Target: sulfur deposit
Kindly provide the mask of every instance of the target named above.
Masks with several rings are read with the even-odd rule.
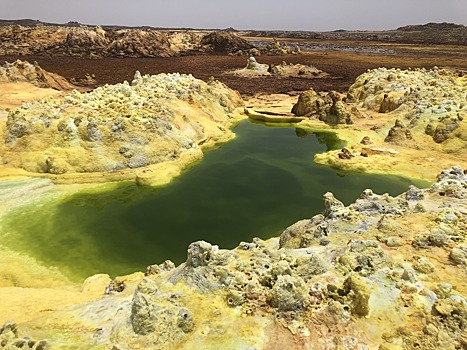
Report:
[[[340,95],[334,91],[327,93],[318,93],[311,89],[310,90],[300,94],[298,101],[292,108],[292,113],[298,116],[306,116],[310,118],[316,118],[331,125],[344,124],[352,124],[351,116],[344,104]]]
[[[392,113],[405,122],[414,133],[424,133],[432,137],[433,141],[443,145],[446,150],[453,152],[460,149],[464,149],[467,141],[467,125],[464,120],[467,116],[467,77],[462,73],[458,74],[436,68],[429,71],[425,70],[405,71],[394,69],[389,70],[381,68],[360,76],[350,88],[347,97],[347,101],[356,103],[360,107],[380,113]]]
[[[279,237],[264,241],[260,239],[241,243],[234,250],[225,250],[204,241],[194,242],[188,248],[187,261],[176,268],[172,262],[149,266],[145,276],[138,275],[115,280],[106,288],[106,295],[97,300],[18,325],[9,322],[0,331],[0,348],[9,349],[15,343],[28,349],[63,348],[73,347],[91,349],[133,349],[138,348],[171,349],[351,349],[461,349],[467,346],[466,328],[467,308],[465,275],[467,271],[467,177],[459,166],[441,172],[437,181],[428,189],[412,187],[400,196],[378,195],[367,189],[352,205],[345,206],[329,192],[324,195],[324,212],[289,226]],[[96,276],[85,282],[87,290],[100,278]]]
[[[195,79],[191,75],[165,74],[154,76],[141,76],[138,71],[133,82],[101,87],[89,93],[74,91],[63,98],[46,98],[33,103],[23,104],[20,108],[9,112],[4,133],[5,144],[2,151],[3,164],[13,167],[22,168],[30,172],[54,174],[108,172],[140,168],[159,163],[176,160],[187,155],[200,158],[201,148],[232,137],[229,127],[235,120],[235,108],[244,105],[238,93],[213,80],[208,83]]]
[[[450,164],[466,165],[467,127],[467,76],[464,72],[439,69],[435,67],[430,70],[423,69],[409,70],[378,68],[367,72],[358,77],[345,96],[335,92],[319,93],[312,90],[302,93],[291,111],[296,115],[309,117],[307,121],[302,122],[302,128],[316,130],[320,128],[314,120],[319,120],[329,124],[340,137],[347,142],[346,148],[352,156],[343,160],[338,155],[340,151],[329,152],[315,157],[316,162],[348,171],[396,173],[433,179],[436,173]]]

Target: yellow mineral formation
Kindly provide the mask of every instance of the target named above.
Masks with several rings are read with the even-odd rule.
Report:
[[[166,169],[168,179],[190,163],[202,157],[202,150],[219,142],[224,142],[234,137],[229,128],[242,118],[243,102],[239,94],[217,81],[204,82],[189,75],[165,74],[154,76],[142,76],[137,72],[131,84],[126,82],[116,85],[100,87],[89,93],[81,93],[76,90],[66,96],[57,98],[50,97],[31,103],[24,104],[19,108],[8,113],[6,125],[4,144],[1,148],[3,163],[9,167],[18,168],[63,182],[99,182],[141,178],[147,184],[157,171],[157,165],[168,161]],[[174,170],[169,170],[172,165]]]
[[[316,155],[315,162],[345,171],[355,172],[395,174],[426,179],[432,181],[438,172],[455,163],[467,168],[467,121],[467,75],[435,68],[431,70],[420,69],[408,70],[379,68],[365,73],[358,77],[342,100],[338,97],[333,98],[311,90],[300,95],[299,99],[292,111],[298,115],[306,115],[310,118],[300,123],[299,127],[315,131],[326,129],[337,134],[346,144],[346,148],[354,157],[340,158],[338,150]],[[331,125],[325,126],[316,120],[323,121]],[[360,142],[366,138],[370,139],[371,143]]]

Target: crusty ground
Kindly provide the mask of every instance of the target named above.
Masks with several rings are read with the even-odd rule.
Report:
[[[263,56],[257,57],[258,62],[269,64],[279,64],[284,61],[295,64],[313,65],[319,69],[329,73],[331,77],[318,79],[271,77],[265,77],[254,79],[225,74],[225,72],[245,67],[248,57],[223,55],[217,54],[163,58],[118,58],[90,59],[67,57],[13,56],[0,56],[0,62],[6,61],[10,62],[19,59],[38,62],[41,67],[47,71],[60,74],[69,80],[73,79],[77,80],[84,79],[87,74],[94,74],[97,83],[91,86],[120,83],[125,80],[131,81],[137,69],[143,74],[171,73],[175,72],[192,74],[197,78],[207,80],[211,76],[225,83],[231,88],[238,90],[243,95],[267,94],[276,93],[287,93],[291,91],[302,91],[312,88],[319,91],[327,91],[334,90],[345,93],[357,76],[369,69],[383,66],[388,68],[397,67],[404,69],[418,67],[430,68],[434,66],[442,67],[446,66],[461,69],[467,69],[467,47],[460,46],[437,45],[418,47],[413,45],[381,44],[387,50],[396,47],[402,55],[386,54],[368,54],[352,52],[334,51],[309,51],[299,55],[277,56]]]
[[[265,94],[275,94],[306,90],[310,88],[320,91],[336,90],[344,93],[357,77],[368,69],[382,66],[403,68],[418,67],[448,66],[460,69],[467,69],[467,61],[460,56],[459,52],[467,53],[467,47],[446,47],[441,46],[430,48],[424,47],[417,51],[413,47],[409,54],[403,56],[385,55],[372,55],[350,52],[326,51],[317,51],[295,56],[264,56],[258,58],[259,63],[278,64],[283,61],[317,66],[315,67],[331,74],[331,78],[313,79],[266,77],[251,79],[224,74],[227,71],[241,68],[246,65],[247,57],[220,55],[191,56],[167,58],[122,58],[88,59],[65,57],[26,57],[0,56],[0,62],[6,61],[10,62],[19,59],[38,62],[41,67],[47,71],[59,74],[70,80],[84,79],[86,74],[95,75],[96,84],[86,86],[90,89],[98,85],[119,83],[125,80],[131,81],[136,70],[144,74],[151,74],[176,72],[193,74],[196,78],[207,79],[212,76],[222,81],[232,88],[236,89],[245,97],[260,94],[264,97],[249,98],[246,103],[269,109],[273,107],[281,113],[286,113],[289,109],[292,101],[284,101],[280,96],[264,98]],[[84,294],[75,286],[71,286],[71,291],[67,288],[56,291],[13,287],[0,289],[0,299],[9,301],[0,307],[1,320],[0,325],[7,319],[15,319],[18,323],[39,317],[72,304],[81,303],[103,294],[100,287],[98,293]],[[24,99],[28,100],[31,96],[25,96],[32,90],[25,90],[21,97],[12,85],[10,92],[2,88],[3,95],[9,94],[14,99],[3,99],[3,104],[0,108],[13,108]],[[0,111],[0,118],[5,118],[5,112]],[[34,97],[44,97],[40,93]],[[46,93],[55,94],[54,90]],[[21,305],[21,310],[15,307]]]

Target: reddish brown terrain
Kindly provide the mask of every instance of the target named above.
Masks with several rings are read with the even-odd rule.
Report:
[[[336,51],[317,51],[309,52],[299,55],[275,56],[261,56],[257,58],[258,62],[269,64],[279,64],[283,61],[296,64],[312,65],[330,74],[330,78],[311,79],[290,77],[290,78],[268,76],[252,79],[231,75],[223,74],[227,71],[238,69],[246,66],[247,57],[216,54],[164,58],[160,57],[148,58],[113,58],[91,59],[68,57],[12,56],[0,56],[0,62],[6,61],[11,62],[17,59],[27,60],[31,62],[37,61],[42,68],[48,71],[59,74],[70,80],[81,81],[87,74],[95,76],[96,83],[90,86],[119,83],[125,80],[131,81],[137,69],[143,74],[173,73],[171,72],[189,73],[198,78],[205,80],[212,76],[244,95],[251,95],[259,93],[286,93],[292,91],[302,91],[311,88],[320,91],[336,90],[343,92],[354,82],[356,77],[369,69],[385,66],[389,68],[393,67],[406,68],[442,66],[447,66],[462,69],[467,69],[467,61],[454,52],[442,47],[433,47],[432,49],[403,55],[368,54]],[[467,58],[467,47],[457,47],[458,50],[463,50]]]
[[[6,21],[0,19],[0,64],[4,61],[12,62],[19,58],[30,62],[37,61],[41,67],[47,71],[59,74],[79,85],[91,88],[108,83],[112,84],[132,80],[136,69],[143,74],[172,73],[190,73],[194,76],[205,80],[212,76],[244,95],[253,95],[259,93],[284,93],[312,88],[319,91],[337,90],[344,93],[357,77],[369,69],[380,67],[405,69],[419,67],[431,68],[435,66],[467,69],[467,27],[450,23],[431,23],[421,26],[408,26],[394,30],[378,32],[341,30],[330,32],[239,32],[232,29],[227,31],[191,30],[175,30],[148,28],[130,28],[86,26],[73,22],[63,25],[59,25],[30,20]],[[330,75],[325,77],[297,77],[271,76],[251,79],[224,73],[245,67],[249,56],[255,56],[259,63],[277,65],[283,62],[314,66]],[[95,80],[85,79],[86,75],[93,76]]]

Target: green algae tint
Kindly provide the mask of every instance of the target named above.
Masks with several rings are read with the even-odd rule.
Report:
[[[313,155],[335,146],[337,141],[332,134],[306,134],[291,127],[268,127],[243,121],[235,130],[237,138],[217,149],[207,152],[204,159],[164,188],[155,189],[141,188],[133,184],[108,185],[108,190],[85,191],[56,200],[43,201],[41,206],[22,207],[7,217],[2,224],[2,244],[30,255],[50,266],[56,266],[73,279],[79,280],[96,273],[108,273],[114,276],[145,270],[146,266],[169,259],[178,264],[186,259],[186,248],[193,241],[204,240],[225,248],[233,248],[241,241],[250,241],[254,237],[268,238],[279,235],[286,227],[303,218],[309,218],[323,211],[323,194],[329,190],[346,205],[356,200],[364,189],[371,188],[376,193],[401,194],[411,185],[427,186],[402,177],[367,175],[340,175],[327,168],[313,164]]]

